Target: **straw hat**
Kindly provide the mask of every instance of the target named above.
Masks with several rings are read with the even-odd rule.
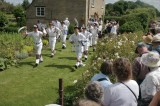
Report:
[[[153,39],[154,38],[150,35],[146,35],[148,36],[143,36],[143,41],[146,43],[151,44]]]
[[[159,53],[155,51],[156,52],[152,51],[147,53],[146,53],[142,55],[141,60],[141,62],[145,65],[149,67],[159,67],[160,65],[160,57]]]

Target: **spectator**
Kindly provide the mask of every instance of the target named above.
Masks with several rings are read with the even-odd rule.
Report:
[[[152,42],[153,38],[151,34],[149,34],[144,36],[143,37],[143,41],[145,42],[148,49],[149,50],[151,51],[152,49]]]
[[[146,76],[144,80],[141,84],[140,86],[141,90],[141,96],[142,100],[149,103],[153,97],[156,93],[156,92],[160,90],[160,66],[159,68],[160,64],[160,56],[158,52],[150,51],[152,52],[147,53],[142,55],[142,63],[150,68],[150,71]]]
[[[113,65],[111,61],[107,60],[108,61],[103,62],[100,69],[100,72],[92,77],[91,81],[99,81],[103,88],[104,86],[104,88],[107,87],[112,84],[108,76],[109,75],[110,75],[112,71],[112,67]]]
[[[119,58],[115,60],[113,64],[113,73],[114,73],[116,77],[118,82],[114,84],[111,85],[104,90],[104,94],[103,105],[106,106],[137,106],[137,99],[139,95],[139,88],[137,83],[135,82],[137,81],[132,80],[132,70],[130,61],[126,58]]]
[[[160,91],[158,92],[157,92],[155,96],[153,98],[150,104],[148,105],[151,106],[160,106]]]
[[[139,56],[134,59],[133,64],[133,69],[132,73],[133,71],[133,76],[136,81],[137,81],[138,85],[140,85],[144,79],[146,75],[149,71],[149,68],[143,64],[142,64],[141,60],[141,56],[144,54],[149,52],[146,44],[142,42],[138,43],[136,48],[135,53],[137,53]]]
[[[100,104],[102,104],[101,101],[103,94],[103,89],[99,82],[98,81],[94,81],[92,82],[91,82],[86,86],[85,91],[85,97],[89,100],[95,101],[96,102]]]

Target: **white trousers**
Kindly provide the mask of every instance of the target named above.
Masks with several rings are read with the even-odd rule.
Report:
[[[76,51],[76,55],[77,59],[81,59],[82,58],[83,50],[83,46],[79,45],[81,46],[75,46]]]
[[[96,45],[97,43],[98,38],[97,37],[93,37],[92,40],[92,45]]]
[[[55,50],[56,38],[57,37],[49,37],[49,43],[51,50],[51,51]]]
[[[64,34],[61,35],[62,43],[66,43],[66,41],[67,35],[62,35]]]
[[[87,42],[84,46],[84,51],[88,51],[90,45],[88,40]]]
[[[35,44],[35,50],[37,55],[41,55],[43,44],[42,42],[38,44]]]

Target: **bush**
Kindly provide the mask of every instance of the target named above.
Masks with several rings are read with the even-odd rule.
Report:
[[[31,53],[33,51],[34,47],[33,46],[29,46],[25,45],[22,50],[22,51],[26,51],[27,53]]]
[[[6,14],[2,12],[0,12],[0,27],[4,27],[8,22],[8,20]]]
[[[119,30],[121,34],[122,33],[127,32],[133,32],[131,33],[139,31],[143,31],[143,28],[140,22],[136,21],[130,21],[128,22],[127,22],[121,26]]]
[[[43,45],[46,45],[44,46],[48,45],[49,41],[48,43],[48,40],[43,40]]]
[[[19,51],[15,52],[15,57],[18,59],[24,59],[28,57],[29,56],[27,51],[24,51],[24,50],[20,52]]]
[[[73,34],[74,32],[74,25],[70,24],[68,28],[68,34]]]

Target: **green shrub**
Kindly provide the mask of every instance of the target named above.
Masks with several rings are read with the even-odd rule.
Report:
[[[8,23],[8,19],[5,13],[1,12],[0,13],[0,27],[3,27]]]
[[[119,30],[121,33],[128,32],[133,32],[131,33],[139,31],[143,31],[143,28],[140,22],[136,21],[131,21],[127,22],[121,26]]]
[[[68,34],[73,34],[74,32],[74,25],[70,24],[68,30]]]
[[[18,51],[15,52],[15,57],[18,59],[24,59],[28,57],[29,56],[27,51],[24,51],[24,50],[20,52]]]
[[[43,45],[46,45],[44,46],[48,45],[49,41],[48,43],[48,40],[43,40],[42,43],[43,41]]]
[[[24,45],[22,51],[26,51],[27,53],[31,53],[33,51],[34,47],[32,46],[30,46]]]
[[[6,69],[5,60],[2,58],[0,58],[0,71],[2,71]]]

